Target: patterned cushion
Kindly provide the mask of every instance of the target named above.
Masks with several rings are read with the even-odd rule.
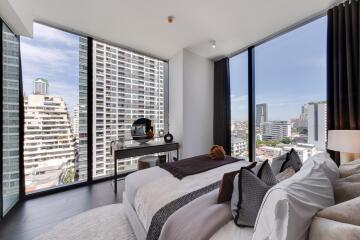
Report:
[[[278,157],[277,157],[272,160],[271,167],[273,171],[274,174],[276,175],[280,173],[281,171],[282,166],[287,159],[288,153],[282,155]]]
[[[295,171],[295,172],[299,171],[302,166],[302,162],[296,151],[292,148],[289,153],[284,154],[279,157],[273,159],[271,166],[272,169],[275,175],[279,174],[280,173],[286,169],[290,167],[292,167]]]
[[[287,161],[283,162],[285,163],[283,164],[280,172],[281,172],[290,167],[292,167],[295,171],[296,172],[300,170],[302,166],[302,162],[299,156],[296,151],[292,148],[288,154],[288,158]]]
[[[270,187],[278,183],[272,171],[268,161],[258,164],[260,166],[256,175],[253,171],[247,168],[241,168],[240,173],[235,176],[234,183],[234,188],[231,200],[231,204],[232,214],[234,218],[234,222],[239,226],[253,227],[260,207],[264,196]]]
[[[276,179],[279,183],[280,182],[289,178],[295,174],[295,170],[291,167],[287,168],[283,171],[280,173],[276,175]]]
[[[219,204],[225,202],[230,201],[231,199],[232,194],[233,190],[233,184],[235,176],[240,173],[240,170],[236,170],[238,171],[229,172],[224,174],[222,180],[219,190],[218,200],[217,201]],[[256,164],[256,162],[254,162],[245,168],[252,169]]]

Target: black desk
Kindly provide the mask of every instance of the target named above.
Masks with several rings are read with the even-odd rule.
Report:
[[[117,160],[122,159],[152,154],[157,153],[175,151],[177,152],[177,159],[179,159],[179,143],[175,142],[170,143],[166,143],[162,140],[153,140],[146,143],[140,143],[134,142],[130,144],[125,144],[125,145],[122,149],[116,150],[115,150],[113,155],[114,165],[114,186],[115,194],[117,191],[117,176],[118,178],[117,169]]]

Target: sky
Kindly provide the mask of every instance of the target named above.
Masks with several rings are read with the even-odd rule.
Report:
[[[31,95],[33,90],[33,81],[37,78],[44,78],[48,80],[49,84],[49,95],[60,96],[62,97],[67,105],[69,113],[72,114],[74,107],[78,104],[79,98],[79,36],[59,30],[35,23],[34,26],[34,37],[32,38],[21,37],[21,50],[24,92],[25,96]]]
[[[308,102],[326,100],[326,49],[327,27],[327,18],[323,17],[294,30],[255,47],[255,104],[268,103],[268,110],[269,120],[290,120],[288,119],[299,117],[301,110],[301,106]],[[231,110],[232,114],[232,120],[247,120],[248,116],[247,83],[247,52],[238,55],[230,59]]]

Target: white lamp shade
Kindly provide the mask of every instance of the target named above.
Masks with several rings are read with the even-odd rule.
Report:
[[[360,153],[360,130],[329,130],[328,133],[328,149],[340,152],[349,153]]]

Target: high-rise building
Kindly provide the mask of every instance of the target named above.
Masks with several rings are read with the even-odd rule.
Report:
[[[42,188],[55,186],[61,183],[63,177],[68,170],[74,166],[75,154],[75,141],[72,133],[69,115],[67,107],[62,97],[57,96],[39,95],[24,96],[24,115],[25,119],[24,130],[24,166],[27,184],[26,191],[33,191]]]
[[[93,94],[94,98],[93,111],[93,117],[94,121],[93,128],[93,176],[97,177],[112,174],[113,170],[113,162],[110,156],[110,142],[120,138],[131,139],[130,131],[133,121],[141,117],[149,118],[153,123],[156,134],[159,129],[164,129],[164,62],[159,60],[129,51],[107,44],[96,41],[93,41],[93,73],[94,77],[93,86]],[[126,159],[119,162],[119,171],[124,171],[136,168],[137,164],[136,159]]]
[[[88,56],[87,51],[88,45],[88,41],[86,37],[80,37],[79,40],[79,95],[78,118],[78,131],[77,146],[78,154],[77,159],[75,164],[77,175],[79,176],[79,180],[87,180],[87,172],[88,150],[88,123],[87,125],[88,117],[87,113],[88,109],[87,101],[88,103],[88,79],[87,75],[88,63]]]
[[[33,94],[36,95],[47,95],[48,93],[48,81],[46,79],[40,78],[38,78],[34,80],[33,89]]]
[[[13,203],[17,201],[19,192],[19,147],[20,143],[19,136],[19,61],[19,42],[17,38],[4,23],[2,26],[2,34],[0,34],[2,38],[2,57],[3,61],[2,74],[2,138],[2,177],[3,211],[6,212],[12,207]]]
[[[279,141],[285,138],[287,138],[291,137],[291,126],[290,122],[286,121],[269,121],[271,122],[267,122],[261,123],[260,128],[262,139],[263,140],[270,140]]]
[[[310,104],[308,103],[306,104],[304,104],[301,108],[301,113],[298,119],[296,119],[294,126],[294,127],[299,128],[307,129],[308,125],[308,109]]]
[[[311,144],[315,145],[315,148],[319,151],[325,151],[326,149],[327,135],[327,105],[326,101],[323,101],[319,102],[315,102],[309,103],[308,112],[308,143]]]
[[[231,136],[231,155],[235,157],[237,157],[244,156],[246,151],[248,150],[248,146],[247,140],[245,140],[239,137]]]
[[[256,127],[260,127],[261,123],[268,122],[268,105],[265,103],[261,104],[257,104],[256,107]]]
[[[74,107],[72,121],[72,131],[77,143],[79,142],[79,105],[78,105]]]

